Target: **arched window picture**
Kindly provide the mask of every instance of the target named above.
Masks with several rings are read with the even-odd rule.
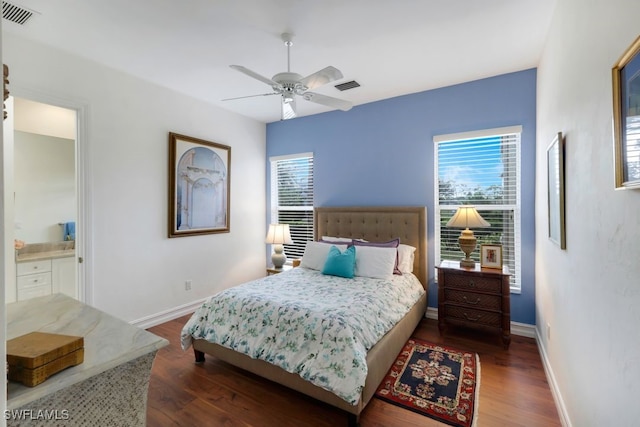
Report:
[[[202,234],[229,232],[230,228],[229,220],[230,168],[231,147],[174,133],[169,133],[169,237],[177,237]]]
[[[614,133],[615,155],[615,185],[616,189],[633,188],[640,188],[640,37],[638,37],[622,56],[612,70],[613,90]]]

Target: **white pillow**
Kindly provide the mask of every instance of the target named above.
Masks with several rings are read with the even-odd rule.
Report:
[[[336,245],[321,242],[309,241],[306,245],[304,254],[302,258],[300,266],[316,270],[322,270],[326,261],[329,251],[332,246],[336,246],[342,253],[347,247],[347,245],[336,244]]]
[[[357,276],[386,279],[392,277],[396,260],[397,248],[389,248],[366,246],[356,246],[356,254],[355,275]]]
[[[325,241],[336,242],[352,243],[352,239],[350,238],[346,238],[327,236],[323,236],[322,235],[321,240]]]
[[[397,249],[398,249],[398,268],[401,273],[405,274],[413,272],[414,260],[414,253],[417,248],[404,244],[400,244]]]

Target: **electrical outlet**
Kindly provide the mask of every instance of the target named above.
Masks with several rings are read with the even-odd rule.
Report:
[[[185,280],[185,289],[186,291],[190,291],[192,287],[192,282],[191,280],[187,280],[186,282]]]
[[[547,335],[547,340],[550,340],[551,338],[551,327],[550,323],[547,323],[547,331],[546,329]]]

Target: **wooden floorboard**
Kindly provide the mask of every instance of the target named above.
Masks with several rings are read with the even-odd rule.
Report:
[[[204,364],[195,364],[193,350],[183,351],[180,347],[180,331],[190,316],[185,316],[148,329],[152,332],[169,340],[171,344],[158,352],[153,366],[148,395],[147,427],[181,426],[244,427],[339,427],[348,425],[346,413],[274,383],[207,356]],[[509,350],[504,350],[498,336],[460,328],[447,330],[443,336],[439,334],[435,320],[424,318],[414,333],[414,337],[479,354],[481,369],[478,427],[508,426],[513,427],[549,427],[561,425],[551,392],[547,382],[535,340],[514,335]],[[373,398],[360,417],[360,427],[423,427],[444,425],[421,415]]]

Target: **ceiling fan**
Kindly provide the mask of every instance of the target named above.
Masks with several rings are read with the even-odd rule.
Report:
[[[290,119],[296,117],[296,96],[301,96],[304,100],[346,111],[352,109],[352,104],[348,101],[308,91],[342,78],[343,74],[333,66],[329,66],[310,75],[305,77],[290,71],[290,48],[293,44],[291,34],[283,33],[281,37],[287,47],[287,72],[282,72],[275,75],[270,79],[240,65],[231,65],[230,67],[251,77],[271,86],[274,92],[224,99],[224,101],[262,96],[281,95],[282,103],[282,120]]]

